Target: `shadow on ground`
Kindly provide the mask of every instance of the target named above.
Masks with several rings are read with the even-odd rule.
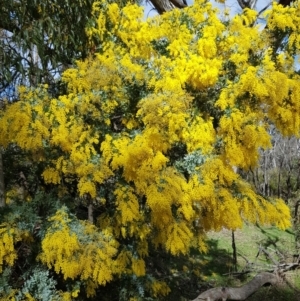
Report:
[[[170,284],[172,292],[170,294],[165,300],[190,300],[195,298],[202,292],[223,282],[228,278],[223,276],[231,271],[232,271],[232,255],[226,250],[222,248],[219,248],[219,241],[215,239],[211,239],[207,241],[208,249],[208,253],[205,254],[193,249],[190,255],[188,266],[185,264],[189,269],[189,273],[184,276],[186,277],[174,277]]]

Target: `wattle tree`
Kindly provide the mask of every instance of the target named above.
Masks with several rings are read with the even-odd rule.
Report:
[[[116,3],[98,2],[93,5],[92,15],[97,21],[95,26],[86,29],[90,45],[96,51],[89,58],[77,61],[76,67],[66,70],[61,77],[67,87],[66,92],[54,99],[46,85],[19,88],[19,101],[4,106],[0,112],[0,144],[4,149],[4,168],[6,183],[6,205],[1,209],[0,264],[1,279],[4,288],[0,292],[1,300],[65,300],[92,298],[107,300],[152,300],[170,294],[169,278],[162,279],[159,269],[163,265],[165,275],[172,275],[172,257],[181,256],[181,263],[188,265],[190,250],[207,251],[205,240],[207,231],[241,228],[244,222],[272,225],[285,229],[290,226],[290,211],[282,199],[267,199],[256,193],[253,187],[241,178],[237,170],[249,170],[257,165],[260,149],[272,147],[268,127],[274,126],[285,135],[299,135],[300,121],[300,81],[297,62],[300,48],[300,8],[298,2],[289,8],[274,4],[272,9],[264,13],[268,24],[263,30],[256,22],[257,13],[249,8],[231,19],[226,15],[221,15],[209,2],[201,0],[181,10],[175,9],[160,16],[144,20],[142,7],[129,4],[121,9]],[[189,269],[183,268],[183,272],[190,273]]]

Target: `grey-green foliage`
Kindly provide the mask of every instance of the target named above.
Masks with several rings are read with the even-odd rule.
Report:
[[[135,275],[132,275],[128,276],[124,276],[123,280],[125,285],[123,285],[122,290],[121,288],[119,292],[118,299],[120,301],[126,301],[132,298],[134,298],[139,301],[151,301],[156,300],[149,296],[145,290],[145,282],[149,283],[149,282],[154,279],[150,276],[138,277]]]
[[[176,168],[183,173],[187,173],[190,175],[196,172],[195,171],[196,167],[201,166],[206,161],[206,157],[202,154],[200,150],[198,150],[184,156],[183,159],[178,160],[175,164]]]
[[[7,283],[9,283],[9,279],[11,275],[12,270],[10,269],[12,268],[5,268],[1,274],[0,272],[0,298],[2,294],[3,295],[4,295],[8,294],[11,289],[10,285]]]
[[[32,272],[30,276],[24,283],[22,288],[15,297],[15,301],[20,301],[24,299],[25,295],[29,293],[31,296],[37,300],[44,301],[59,300],[59,296],[56,291],[56,281],[49,275],[49,271],[40,267],[36,267]]]

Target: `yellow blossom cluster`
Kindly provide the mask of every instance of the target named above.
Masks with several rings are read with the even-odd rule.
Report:
[[[31,100],[28,102],[17,102],[7,107],[4,114],[0,119],[0,129],[1,145],[6,146],[11,143],[17,143],[22,148],[26,150],[30,150],[34,152],[43,147],[43,140],[49,138],[49,124],[47,119],[43,114],[43,107],[40,103],[44,102],[45,107],[48,102],[48,97],[45,92],[45,89],[41,88],[34,91],[24,91],[24,88],[20,88],[20,98]]]
[[[242,112],[237,109],[233,109],[230,117],[224,116],[220,119],[220,127],[217,135],[223,136],[224,150],[223,156],[224,155],[232,166],[240,167],[245,169],[256,166],[259,156],[259,147],[266,148],[271,147],[270,137],[266,129],[264,124],[259,124],[257,115],[249,110]]]
[[[155,280],[151,283],[151,289],[153,293],[153,296],[156,297],[161,296],[159,295],[166,296],[171,291],[167,284],[163,281],[159,281]]]
[[[180,253],[184,253],[184,254],[188,252],[190,247],[190,242],[193,236],[192,232],[184,222],[179,223],[181,224],[176,224],[169,226],[169,229],[167,229],[167,234],[168,238],[166,243],[166,247],[168,251],[169,250],[171,254],[176,255]]]
[[[282,5],[279,5],[276,3],[273,4],[273,9],[271,10],[266,11],[265,14],[268,18],[268,26],[270,26],[270,29],[279,29],[284,31],[290,29],[293,31],[292,36],[292,41],[297,30],[299,30],[300,23],[300,19],[299,15],[300,9],[298,3],[293,4],[295,5],[287,6],[283,7]],[[299,43],[299,38],[298,41]]]
[[[51,225],[42,241],[42,251],[37,258],[50,268],[53,268],[56,273],[62,273],[65,279],[71,278],[72,279],[78,278],[90,285],[90,294],[94,294],[95,288],[112,280],[114,275],[119,271],[115,262],[114,258],[117,252],[118,244],[107,230],[100,231],[93,225],[89,223],[72,220],[64,209],[60,209],[54,216],[49,219]]]
[[[132,269],[133,273],[137,276],[144,276],[145,274],[145,261],[142,259],[133,259],[132,262]]]
[[[134,193],[133,189],[124,187],[119,187],[113,192],[116,196],[116,200],[117,208],[121,216],[120,217],[120,221],[122,225],[125,225],[135,220],[139,220],[142,218],[139,211],[139,206],[138,199],[134,194]]]
[[[20,241],[30,239],[29,233],[27,231],[23,231],[19,229],[8,224],[4,223],[5,224],[0,224],[0,273],[2,273],[3,269],[4,266],[7,265],[11,267],[13,266],[15,262],[18,257],[17,251],[15,248],[15,244]]]

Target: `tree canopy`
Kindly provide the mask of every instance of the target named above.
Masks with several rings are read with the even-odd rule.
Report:
[[[188,263],[191,249],[206,252],[205,233],[210,230],[238,229],[246,222],[275,225],[283,230],[290,226],[290,211],[282,199],[267,199],[256,193],[255,189],[235,171],[239,169],[247,171],[257,165],[260,150],[272,146],[268,128],[274,126],[285,135],[299,135],[300,119],[300,90],[297,60],[300,49],[300,7],[297,1],[290,8],[275,4],[265,13],[267,27],[263,30],[255,23],[257,15],[255,11],[248,9],[230,19],[226,13],[222,15],[205,0],[195,1],[194,5],[180,10],[175,9],[160,16],[144,20],[142,7],[132,3],[122,7],[104,0],[92,4],[91,18],[95,20],[95,25],[86,27],[87,43],[96,49],[93,54],[76,62],[76,66],[65,71],[62,78],[67,87],[65,92],[54,98],[47,84],[32,87],[19,87],[19,101],[5,106],[0,112],[0,145],[5,149],[4,158],[5,181],[7,188],[5,208],[1,209],[0,266],[4,285],[0,295],[3,300],[64,300],[92,298],[99,294],[110,301],[112,294],[119,300],[151,300],[167,295],[170,291],[168,280],[159,279],[157,252],[170,258],[181,256]],[[165,273],[172,274],[172,269],[165,263]],[[110,284],[116,284],[114,290],[107,289]]]

